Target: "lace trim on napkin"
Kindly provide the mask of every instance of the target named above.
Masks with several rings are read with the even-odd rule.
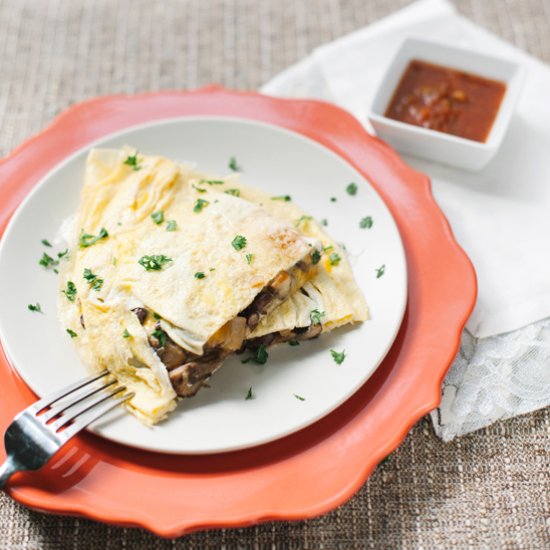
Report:
[[[489,425],[498,420],[508,418],[540,409],[550,403],[550,317],[516,331],[486,338],[475,338],[467,330],[463,332],[460,351],[444,381],[440,407],[431,413],[436,433],[446,441]]]

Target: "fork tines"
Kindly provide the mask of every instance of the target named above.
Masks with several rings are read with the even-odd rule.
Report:
[[[33,412],[37,420],[46,425],[48,429],[55,433],[58,438],[65,441],[92,422],[110,410],[133,397],[135,393],[123,393],[128,389],[124,386],[117,386],[117,381],[109,375],[109,371],[105,370],[89,379],[79,381],[40,400],[31,407],[29,412]]]
[[[77,382],[42,399],[25,409],[16,416],[6,430],[4,440],[7,456],[5,461],[0,466],[0,488],[4,487],[12,475],[17,471],[36,470],[45,465],[69,439],[92,422],[112,409],[133,397],[135,393],[126,393],[126,386],[117,386],[117,381],[105,370],[97,375]]]

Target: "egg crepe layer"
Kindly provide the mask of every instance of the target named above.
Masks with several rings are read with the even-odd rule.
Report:
[[[96,370],[107,369],[136,396],[128,404],[137,416],[149,423],[160,421],[176,404],[176,394],[191,395],[199,389],[227,355],[237,350],[272,310],[316,275],[317,268],[312,259],[318,248],[318,242],[303,236],[296,227],[270,215],[258,205],[227,193],[209,193],[210,188],[221,186],[218,180],[197,179],[190,170],[162,157],[134,155],[119,150],[93,150],[87,160],[81,202],[69,243],[69,258],[60,272],[59,310],[65,327],[77,333],[74,342],[85,364]]]
[[[288,341],[310,339],[344,325],[363,322],[368,319],[369,314],[367,305],[363,295],[355,281],[347,253],[323,228],[316,220],[309,216],[288,197],[271,197],[257,188],[244,185],[235,177],[229,177],[224,184],[216,188],[216,192],[223,193],[226,188],[237,189],[241,198],[260,205],[272,215],[293,225],[305,236],[313,239],[322,244],[321,252],[317,263],[318,270],[315,276],[270,313],[262,319],[256,328],[249,336],[246,342],[246,347],[256,349],[261,345],[267,346]]]

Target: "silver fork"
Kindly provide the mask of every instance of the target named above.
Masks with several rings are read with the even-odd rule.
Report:
[[[65,388],[51,394],[31,405],[17,415],[7,429],[4,437],[7,459],[0,467],[0,488],[4,487],[9,478],[17,471],[36,470],[43,466],[75,435],[92,422],[122,403],[133,397],[133,393],[123,393],[127,389],[123,386],[116,386],[117,382],[107,378],[109,372],[105,370],[99,374],[79,381]]]

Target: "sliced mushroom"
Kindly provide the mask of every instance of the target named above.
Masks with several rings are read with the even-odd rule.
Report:
[[[265,314],[268,310],[269,305],[273,299],[275,294],[273,289],[269,286],[263,289],[255,298],[251,304],[245,311],[249,313],[256,313]]]
[[[256,350],[260,345],[269,346],[279,341],[280,333],[270,333],[263,336],[252,339],[247,341],[247,345],[248,349]]]
[[[306,340],[315,338],[321,334],[323,325],[319,324],[302,327],[297,327],[292,330],[287,330],[271,333],[258,337],[250,339],[245,341],[245,348],[252,350],[257,350],[260,345],[268,346],[293,340]]]
[[[309,326],[306,332],[301,335],[301,339],[310,339],[318,337],[321,333],[322,331],[322,327],[321,323],[316,323],[318,324],[313,324]]]
[[[150,335],[148,338],[149,344],[156,350],[160,349],[161,348],[161,344],[159,339],[154,336]]]
[[[258,325],[260,321],[260,317],[259,313],[255,312],[251,314],[250,314],[247,320],[247,325],[251,331],[255,329]]]
[[[148,315],[148,313],[147,309],[139,307],[133,309],[132,310],[136,315],[140,323],[143,324],[145,321]]]
[[[215,370],[220,367],[225,357],[226,356],[215,351],[212,353],[196,359],[180,366],[171,371],[169,375],[173,388],[180,397],[190,397],[196,394],[199,389],[203,386]]]
[[[188,355],[184,349],[179,346],[170,339],[168,339],[165,346],[159,354],[159,357],[166,367],[168,371],[170,371],[179,366],[185,363],[188,358]]]

